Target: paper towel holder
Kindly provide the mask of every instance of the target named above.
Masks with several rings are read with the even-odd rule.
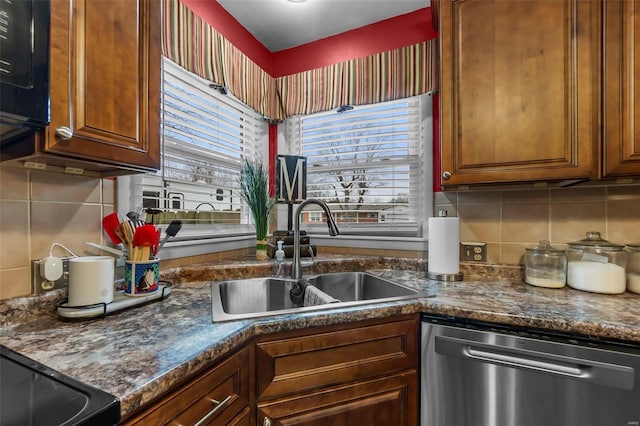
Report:
[[[455,273],[439,273],[431,272],[427,270],[426,272],[426,276],[428,279],[447,282],[460,281],[463,279],[463,275],[461,272]],[[428,264],[427,267],[428,270]]]
[[[428,263],[427,261],[426,276],[427,278],[432,280],[443,281],[447,282],[460,281],[463,279],[463,275],[461,272],[455,273],[440,273],[432,272],[428,270]],[[448,217],[448,211],[443,209],[438,211],[438,217]]]

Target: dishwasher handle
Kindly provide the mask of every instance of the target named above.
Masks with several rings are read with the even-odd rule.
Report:
[[[439,354],[498,365],[566,377],[625,390],[632,390],[634,386],[635,370],[629,366],[608,363],[587,359],[517,348],[485,344],[469,340],[446,336],[435,336],[435,351]]]

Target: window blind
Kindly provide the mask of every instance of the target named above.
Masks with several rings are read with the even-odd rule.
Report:
[[[185,70],[170,60],[163,58],[164,76],[162,109],[163,119],[163,142],[162,167],[159,173],[143,175],[137,191],[142,197],[142,206],[147,213],[147,220],[162,224],[178,218],[185,224],[237,225],[239,230],[251,231],[247,224],[247,216],[241,203],[239,178],[245,159],[252,161],[260,157],[267,125],[260,115],[241,103],[230,94],[222,94],[219,88],[210,87],[209,82]],[[149,211],[155,211],[153,217],[149,219]]]
[[[362,231],[368,233],[400,232],[419,237],[423,222],[425,183],[425,165],[422,138],[421,97],[414,97],[401,100],[349,108],[341,108],[344,112],[331,111],[305,116],[292,117],[287,120],[287,137],[292,151],[307,158],[307,197],[321,199],[329,205],[343,233]]]

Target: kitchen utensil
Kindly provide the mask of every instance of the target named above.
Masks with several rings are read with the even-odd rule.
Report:
[[[95,243],[91,242],[86,242],[84,243],[92,247],[108,253],[113,255],[119,258],[120,257],[124,256],[124,253],[120,250],[110,247]]]
[[[136,228],[133,239],[133,247],[134,252],[133,256],[130,256],[130,260],[137,261],[148,261],[150,255],[151,247],[158,244],[157,235],[158,235],[156,227],[150,224],[146,224]]]
[[[121,237],[116,231],[122,221],[121,216],[116,212],[106,215],[102,220],[102,226],[104,230],[107,234],[111,240],[113,244],[118,244],[122,243]]]
[[[145,222],[141,220],[128,220],[120,223],[119,228],[120,232],[122,236],[122,240],[126,245],[129,258],[132,260],[133,252],[133,241],[135,233],[135,229],[140,226],[144,226]]]
[[[566,273],[567,259],[565,250],[551,246],[549,240],[542,240],[538,246],[525,249],[525,282],[535,286],[551,288],[560,288],[565,286],[566,280]]]
[[[138,213],[133,211],[128,211],[126,215],[129,220],[139,220],[140,218]]]
[[[173,220],[166,229],[165,231],[166,235],[165,237],[160,244],[157,250],[157,252],[159,252],[167,241],[172,238],[175,237],[180,230],[182,226],[182,222],[178,220]]]
[[[151,248],[152,255],[155,257],[156,256],[159,249],[160,242],[161,238],[161,230],[159,229],[157,229],[156,234],[156,239],[155,243]]]
[[[83,306],[101,303],[109,303],[113,301],[114,295],[114,277],[115,259],[111,256],[85,256],[83,257],[76,257],[69,260],[68,304],[68,306]]]
[[[626,288],[626,277],[625,273],[626,259],[626,253],[623,245],[612,243],[600,237],[600,232],[588,231],[584,240],[569,243],[568,256],[567,284],[571,287],[582,290],[600,293],[612,294],[623,293]]]

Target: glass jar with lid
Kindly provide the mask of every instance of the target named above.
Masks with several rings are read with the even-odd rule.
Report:
[[[537,247],[525,248],[525,282],[531,285],[550,288],[560,288],[565,286],[566,280],[566,272],[567,262],[566,251],[552,246],[548,240],[542,240]]]
[[[623,293],[626,288],[626,279],[625,270],[627,255],[623,245],[612,243],[602,238],[599,232],[591,231],[586,233],[585,239],[569,243],[568,256],[567,285],[576,289],[600,293],[613,294]]]
[[[627,254],[627,264],[626,268],[627,280],[627,290],[634,293],[640,294],[640,243],[635,243],[633,244],[627,244],[626,248]]]

